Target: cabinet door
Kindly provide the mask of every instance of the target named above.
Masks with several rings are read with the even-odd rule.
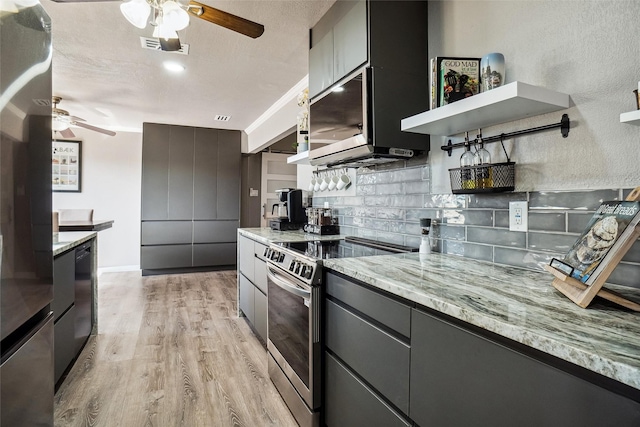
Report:
[[[366,385],[348,371],[339,361],[327,353],[325,376],[326,380],[325,401],[325,423],[327,427],[358,427],[362,426],[375,427],[409,426],[410,424],[373,393]]]
[[[333,32],[330,31],[309,50],[309,95],[311,98],[320,93],[334,83],[333,72]]]
[[[176,220],[189,220],[193,219],[193,192],[194,134],[194,129],[189,127],[177,126],[170,126],[169,131],[170,138],[169,159],[168,204],[169,215],[169,219]]]
[[[265,294],[267,293],[267,266],[266,262],[261,260],[260,258],[256,257],[254,260],[254,282],[255,286],[259,289]]]
[[[193,221],[146,221],[141,223],[141,245],[176,244],[189,244],[192,242],[193,226]]]
[[[254,282],[255,281],[254,272],[254,244],[253,240],[239,234],[238,239],[238,243],[239,247],[238,254],[239,257],[238,262],[238,267],[239,271],[251,281]]]
[[[55,322],[54,329],[54,382],[57,383],[69,365],[76,356],[75,347],[75,316],[76,318],[75,306],[73,306],[62,316]]]
[[[143,123],[142,169],[141,220],[164,220],[168,219],[168,195],[169,189],[168,185],[169,163],[169,125]]]
[[[236,243],[211,243],[207,244],[193,244],[193,267],[218,266],[233,266],[236,262]]]
[[[376,327],[364,319],[340,306],[329,299],[326,303],[327,314],[326,319],[326,344],[341,360],[398,408],[406,414],[409,410],[409,382],[410,350],[409,346]]]
[[[255,307],[254,309],[255,301],[255,288],[251,282],[242,274],[239,274],[239,286],[240,290],[239,295],[240,300],[239,305],[240,310],[244,313],[250,323],[253,325],[255,321]]]
[[[217,182],[218,168],[218,129],[195,128],[194,163],[194,219],[199,220],[211,220],[217,218],[217,196],[218,186]]]
[[[428,314],[412,310],[411,391],[410,417],[421,426],[455,427],[464,426],[521,427],[558,426],[594,427],[601,426],[640,426],[640,403],[633,401],[483,337]]]
[[[194,221],[193,243],[225,243],[236,242],[237,236],[237,230],[240,223],[236,220],[226,221],[221,220],[217,221]]]
[[[362,0],[354,4],[353,8],[333,27],[333,47],[334,53],[333,68],[333,80],[336,82],[367,62],[368,57],[367,34],[367,15],[366,2]]]
[[[175,268],[192,267],[192,244],[187,245],[174,245],[152,246],[143,246],[141,249],[141,267],[143,270],[148,269],[160,269]]]
[[[255,288],[254,322],[254,326],[256,331],[265,343],[267,339],[267,296],[260,291],[259,289]]]
[[[240,131],[218,130],[217,191],[217,219],[228,219],[239,220],[240,214],[240,190],[241,170]]]
[[[74,302],[75,298],[74,281],[75,283],[75,250],[71,250],[54,258],[54,298],[51,304],[51,309],[53,312],[55,322]]]

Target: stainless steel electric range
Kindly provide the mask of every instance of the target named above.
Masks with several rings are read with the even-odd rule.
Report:
[[[322,260],[332,258],[357,257],[418,251],[417,249],[354,237],[348,237],[343,240],[310,240],[297,242],[273,243],[266,249],[268,288],[268,338],[267,342],[269,375],[299,424],[304,427],[320,425],[321,383],[321,347],[322,325],[321,305],[322,279]]]

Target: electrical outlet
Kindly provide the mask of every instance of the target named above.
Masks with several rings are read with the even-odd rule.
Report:
[[[509,202],[509,227],[510,231],[522,231],[526,232],[528,229],[528,201],[520,201],[516,202]]]

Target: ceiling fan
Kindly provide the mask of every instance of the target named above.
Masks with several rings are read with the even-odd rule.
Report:
[[[194,0],[124,0],[120,7],[122,13],[131,24],[143,30],[149,22],[154,28],[153,37],[157,37],[160,41],[162,50],[171,51],[177,51],[181,48],[177,32],[189,26],[189,17],[194,16],[255,39],[261,36],[264,32],[263,25],[201,3]],[[52,0],[63,3],[101,1],[99,0]]]
[[[69,127],[74,126],[80,127],[101,133],[111,136],[115,136],[116,132],[97,127],[86,123],[84,119],[75,116],[71,116],[68,111],[56,107],[61,102],[62,98],[57,96],[53,96],[52,99],[53,106],[52,111],[52,128],[55,132],[59,132],[64,138],[72,138],[76,136]]]

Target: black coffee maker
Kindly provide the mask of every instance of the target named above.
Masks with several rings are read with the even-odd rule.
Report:
[[[276,191],[278,192],[281,202],[284,196],[285,190],[290,190],[286,192],[286,201],[287,217],[274,218],[269,221],[269,225],[271,229],[280,231],[299,230],[307,223],[306,209],[309,205],[307,196],[306,196],[304,191],[300,189],[283,189]]]

